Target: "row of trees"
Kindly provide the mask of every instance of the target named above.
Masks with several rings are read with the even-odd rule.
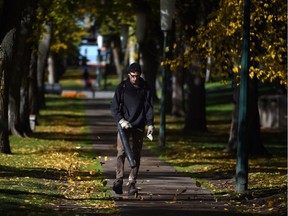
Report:
[[[233,111],[231,129],[228,150],[233,152],[236,147],[236,140],[238,119],[239,93],[239,78],[241,55],[243,23],[243,1],[233,0],[220,0],[218,5],[212,5],[212,2],[206,2],[206,5],[202,2],[198,8],[202,8],[203,13],[200,12],[198,18],[194,22],[184,25],[190,32],[187,38],[184,33],[176,42],[174,49],[177,53],[173,58],[167,62],[176,71],[182,68],[189,70],[188,75],[191,84],[189,86],[190,94],[188,119],[186,116],[186,128],[195,130],[205,130],[205,101],[200,102],[203,106],[193,113],[189,113],[201,99],[205,100],[205,80],[209,80],[209,76],[213,75],[220,76],[225,80],[233,80],[235,105]],[[250,76],[249,85],[247,133],[249,150],[252,153],[266,153],[260,138],[260,128],[258,108],[258,87],[259,81],[263,83],[270,82],[276,86],[281,86],[286,88],[287,82],[287,51],[286,47],[287,41],[287,17],[286,12],[287,4],[283,1],[264,1],[251,1],[250,15],[250,63]],[[207,75],[207,69],[212,73]],[[197,97],[194,92],[199,92]],[[198,86],[192,83],[199,83]]]
[[[46,77],[52,82],[56,82],[63,72],[66,65],[67,59],[74,58],[82,37],[88,33],[95,37],[97,32],[108,38],[109,43],[108,48],[112,50],[113,58],[112,63],[119,77],[123,77],[123,72],[128,65],[128,54],[131,44],[123,39],[123,34],[128,33],[129,41],[136,44],[135,35],[135,13],[140,12],[146,14],[146,26],[144,39],[139,42],[142,67],[145,78],[152,86],[154,93],[154,99],[158,100],[156,93],[156,81],[161,62],[163,34],[160,28],[160,2],[152,0],[133,0],[129,1],[119,0],[110,1],[76,0],[0,0],[0,73],[1,81],[0,98],[1,120],[0,143],[1,152],[10,153],[9,141],[8,137],[10,133],[22,136],[30,135],[29,118],[30,114],[38,115],[41,107],[45,105],[44,96],[44,84]],[[162,64],[170,69],[171,87],[168,91],[169,99],[167,103],[168,111],[173,115],[185,115],[185,130],[207,131],[206,115],[205,82],[215,75],[226,80],[235,79],[236,84],[239,76],[243,14],[243,2],[236,0],[219,0],[215,1],[189,0],[176,1],[176,9],[173,19],[173,27],[168,36],[169,47],[165,47],[168,59]],[[253,0],[251,6],[251,54],[249,106],[251,139],[249,143],[256,149],[261,149],[259,117],[257,106],[257,82],[272,82],[279,86],[286,86],[287,76],[286,72],[287,62],[287,18],[286,14],[287,2],[280,0]],[[184,85],[188,88],[187,103],[185,107]],[[235,148],[235,139],[231,139],[231,149]],[[235,95],[239,95],[235,87]],[[235,111],[238,103],[236,99]],[[85,29],[83,24],[85,19]]]
[[[66,0],[29,0],[25,1],[19,0],[0,0],[0,78],[1,82],[0,95],[0,120],[1,124],[0,137],[0,151],[4,153],[11,153],[9,141],[9,134],[25,137],[32,133],[29,122],[29,116],[32,114],[38,116],[39,110],[45,106],[44,94],[45,87],[44,85],[47,80],[47,69],[49,73],[50,82],[57,82],[65,66],[63,60],[59,61],[59,57],[70,56],[66,50],[73,52],[81,40],[84,31],[77,21],[81,16],[82,11],[79,11],[77,6],[81,2]]]
[[[121,47],[121,42],[120,37],[123,26],[128,25],[133,28],[130,34],[135,38],[135,19],[131,16],[139,12],[146,14],[146,24],[144,40],[138,41],[141,54],[141,61],[145,78],[151,84],[154,91],[154,99],[158,100],[156,93],[157,76],[161,63],[170,70],[169,78],[170,86],[168,90],[167,111],[173,115],[185,116],[185,124],[184,129],[188,131],[207,131],[206,110],[205,82],[216,76],[228,81],[233,80],[235,105],[233,111],[230,137],[228,147],[228,151],[235,151],[236,145],[239,97],[239,77],[242,40],[243,18],[243,1],[233,0],[204,1],[198,0],[186,0],[176,1],[176,9],[173,19],[173,26],[168,35],[168,41],[169,47],[165,47],[167,59],[164,63],[161,58],[163,35],[160,28],[160,1],[146,0],[128,2],[117,0],[112,2],[100,1],[100,5],[96,5],[102,10],[96,10],[90,15],[96,19],[94,24],[101,32],[110,36],[115,68],[120,77],[129,62],[125,58],[125,51]],[[250,152],[257,153],[266,153],[260,138],[260,128],[258,108],[258,83],[271,83],[277,88],[282,88],[286,93],[287,77],[287,16],[286,12],[287,2],[280,0],[252,0],[251,5],[250,55],[249,106],[249,121],[247,130],[249,139]],[[188,93],[183,92],[185,87]]]

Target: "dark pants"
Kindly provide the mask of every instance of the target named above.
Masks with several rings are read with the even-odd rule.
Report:
[[[129,143],[133,152],[135,161],[136,162],[136,166],[135,168],[131,168],[129,176],[129,182],[132,183],[136,183],[137,178],[140,165],[141,152],[143,144],[143,142],[144,128],[128,128],[130,129],[125,129],[123,130],[125,133],[129,141]],[[116,179],[123,179],[124,175],[124,164],[126,156],[125,153],[119,133],[118,132],[117,139],[117,154],[116,175]]]

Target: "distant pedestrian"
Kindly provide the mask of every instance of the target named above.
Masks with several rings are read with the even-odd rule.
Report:
[[[129,184],[128,195],[134,195],[137,191],[136,182],[140,165],[141,153],[145,128],[147,124],[147,136],[152,137],[154,125],[154,115],[150,88],[145,80],[140,77],[141,73],[141,66],[137,63],[132,63],[128,69],[128,78],[120,83],[117,87],[112,101],[111,108],[112,114],[116,123],[120,125],[129,140],[132,138],[132,142],[130,144],[137,167],[131,168],[128,180]],[[116,194],[122,194],[123,190],[122,188],[124,176],[124,163],[126,156],[119,133],[117,135],[117,150],[116,173],[116,179],[112,186]]]
[[[83,77],[84,83],[85,88],[91,88],[92,86],[92,82],[91,81],[89,72],[87,68],[85,68],[83,73]]]

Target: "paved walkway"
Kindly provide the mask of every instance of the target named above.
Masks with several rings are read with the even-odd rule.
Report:
[[[126,178],[124,181],[124,195],[116,195],[112,190],[112,186],[115,176],[116,136],[116,127],[111,115],[110,109],[111,97],[114,95],[110,93],[101,94],[101,92],[97,92],[93,97],[85,99],[86,105],[86,113],[91,134],[93,138],[92,148],[95,148],[97,156],[100,156],[103,163],[104,174],[108,181],[112,194],[119,209],[121,216],[132,216],[175,215],[179,216],[186,215],[199,215],[203,216],[226,215],[236,215],[234,212],[227,211],[228,207],[222,203],[216,202],[208,191],[202,187],[197,187],[196,182],[185,174],[177,172],[173,167],[157,158],[150,152],[144,148],[141,163],[137,185],[139,192],[138,197],[128,196],[127,191],[128,187],[126,186],[129,168],[127,161],[125,170],[126,172]],[[155,145],[158,145],[157,140],[154,140]],[[145,138],[145,142],[151,142]],[[154,137],[157,137],[157,130]]]

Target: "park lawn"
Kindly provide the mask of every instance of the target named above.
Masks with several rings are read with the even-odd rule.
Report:
[[[241,195],[235,193],[236,154],[232,153],[226,153],[222,150],[227,146],[229,134],[232,110],[232,93],[226,85],[223,89],[207,89],[207,122],[208,132],[183,132],[184,118],[177,118],[167,115],[166,120],[166,144],[164,148],[148,142],[145,144],[161,158],[175,167],[178,171],[188,173],[192,178],[196,180],[197,185],[205,187],[213,194],[216,201],[219,200],[226,202],[227,205],[236,207],[240,211],[255,215],[287,215],[287,131],[271,130],[262,130],[261,137],[265,148],[271,153],[271,157],[251,155],[249,158],[249,164],[248,189],[247,194]],[[159,116],[156,116],[156,131],[158,131],[159,121]]]
[[[90,139],[88,132],[82,100],[78,98],[55,96],[46,96],[46,109],[41,110],[39,121],[33,136],[28,138],[10,137],[10,143],[12,154],[0,154],[0,215],[78,215],[76,214],[118,215],[117,210],[109,192],[106,179],[104,178],[99,158],[95,158],[95,153],[91,150],[85,150],[86,141]]]

